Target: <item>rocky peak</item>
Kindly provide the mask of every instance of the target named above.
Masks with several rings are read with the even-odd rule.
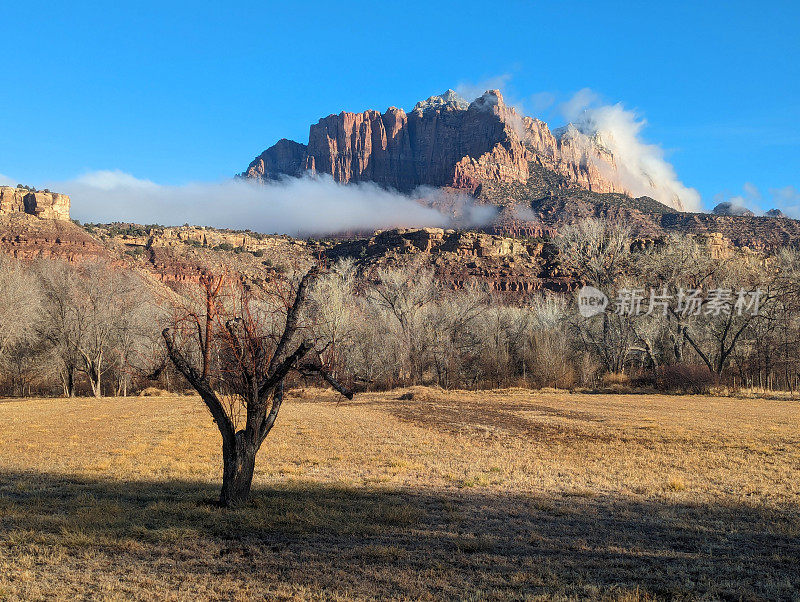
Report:
[[[581,133],[576,126],[576,125],[570,122],[563,126],[553,129],[552,131],[555,137],[560,141],[569,141],[574,140],[580,137]]]
[[[260,180],[277,179],[283,176],[302,176],[302,165],[307,153],[307,146],[284,138],[258,156],[249,166],[247,171],[242,175],[247,178]]]
[[[452,89],[449,89],[440,95],[431,96],[427,99],[416,104],[413,111],[425,112],[429,110],[465,110],[469,107],[470,103],[465,100]]]
[[[475,110],[490,110],[495,107],[500,106],[505,106],[503,97],[499,90],[489,90],[469,104],[469,108]]]
[[[779,218],[785,217],[784,213],[779,209],[775,208],[769,210],[764,214],[768,217]]]

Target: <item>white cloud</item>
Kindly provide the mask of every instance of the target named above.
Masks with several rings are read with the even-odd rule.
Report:
[[[556,95],[550,92],[540,92],[531,95],[528,100],[528,103],[524,106],[530,106],[529,112],[525,113],[533,117],[536,117],[553,106],[556,101]]]
[[[787,215],[796,219],[800,219],[800,191],[794,186],[787,186],[780,188],[773,188],[769,191],[772,198],[772,204]]]
[[[5,186],[15,186],[17,182],[13,179],[10,177],[3,174],[0,174],[0,185]]]
[[[762,199],[762,196],[758,188],[753,184],[749,182],[744,182],[743,189],[748,197],[755,203],[760,203]]]
[[[139,179],[132,175],[119,170],[98,170],[81,175],[74,180],[75,185],[91,189],[106,191],[121,190],[144,191],[155,191],[162,187],[149,180]]]
[[[577,92],[568,100],[561,104],[561,111],[567,120],[571,120],[580,121],[584,112],[587,110],[590,105],[596,104],[599,100],[599,96],[589,88],[583,88]]]
[[[466,82],[461,82],[456,86],[455,91],[462,97],[469,102],[471,102],[483,95],[488,90],[504,90],[513,76],[508,73],[507,73],[485,79],[476,83]]]
[[[773,188],[769,190],[774,200],[783,203],[800,203],[800,190],[793,186],[786,186],[782,188]]]
[[[72,197],[72,216],[83,221],[98,222],[122,221],[176,225],[185,223],[297,235],[318,234],[346,231],[419,226],[449,226],[454,220],[416,200],[426,201],[425,190],[415,197],[383,189],[374,184],[364,183],[345,185],[337,184],[329,176],[290,178],[263,185],[240,179],[217,182],[198,182],[177,186],[161,185],[148,180],[143,180],[121,171],[94,171],[68,181],[48,183],[51,189],[65,192]]]
[[[603,105],[598,94],[587,87],[576,93],[559,107],[566,120],[572,122],[583,136],[583,142],[588,146],[594,141],[599,142],[614,155],[616,170],[607,163],[594,157],[596,165],[606,176],[614,178],[635,196],[649,196],[667,205],[693,211],[700,210],[701,199],[697,191],[684,185],[678,178],[673,166],[666,160],[663,149],[659,145],[646,143],[642,138],[641,133],[647,123],[634,112],[626,109],[621,103],[613,105]],[[535,116],[549,109],[556,102],[556,95],[550,92],[540,92],[523,99],[513,99],[509,93],[509,85],[513,75],[506,73],[485,80],[476,84],[462,82],[455,88],[459,94],[470,101],[480,96],[488,89],[500,89],[504,93],[506,104],[515,108],[520,115],[530,114]],[[521,122],[513,125],[520,135],[524,135],[524,128]]]
[[[753,184],[749,182],[745,182],[742,188],[743,193],[734,195],[716,195],[715,200],[719,199],[718,202],[729,202],[735,207],[748,209],[754,213],[759,214],[763,213],[761,206],[762,196],[760,190]]]
[[[700,210],[700,196],[697,191],[684,185],[678,178],[673,166],[665,159],[663,150],[659,145],[646,143],[640,135],[647,123],[634,112],[626,109],[621,103],[610,105],[600,105],[598,95],[586,87],[577,93],[560,107],[565,118],[573,123],[584,138],[585,144],[598,143],[613,154],[617,173],[613,175],[635,196],[649,196],[667,205],[677,206],[676,199],[689,211]],[[598,164],[598,168],[608,170],[608,165]]]

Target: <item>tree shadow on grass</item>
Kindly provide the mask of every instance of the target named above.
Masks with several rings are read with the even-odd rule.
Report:
[[[138,482],[81,479],[48,474],[0,472],[0,550],[10,558],[28,558],[33,578],[68,583],[78,569],[82,577],[113,578],[128,595],[144,597],[179,591],[186,597],[226,597],[212,584],[221,580],[244,593],[371,597],[524,598],[538,595],[603,598],[698,597],[737,599],[791,599],[800,588],[800,520],[797,507],[783,509],[730,505],[695,505],[608,496],[516,496],[480,491],[367,489],[315,484],[289,483],[254,490],[252,503],[235,511],[216,508],[217,486],[186,481]],[[61,550],[59,563],[36,570],[38,559],[50,557],[55,549]]]

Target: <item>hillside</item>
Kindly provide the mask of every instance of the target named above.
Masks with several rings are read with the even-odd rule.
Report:
[[[575,286],[574,278],[559,265],[556,247],[551,242],[558,231],[546,228],[537,232],[511,231],[510,225],[488,232],[426,228],[394,229],[348,239],[302,240],[289,237],[191,226],[171,227],[130,224],[89,224],[81,226],[69,221],[47,220],[24,214],[0,216],[0,250],[19,259],[55,258],[77,263],[100,260],[137,271],[158,288],[165,286],[175,290],[185,284],[197,282],[202,273],[228,273],[252,284],[262,284],[306,268],[314,262],[352,259],[367,278],[380,268],[413,264],[433,269],[436,276],[449,288],[458,289],[473,280],[485,283],[490,290],[515,296],[542,290],[565,291]],[[702,214],[664,213],[662,222],[646,222],[653,232],[648,236],[642,227],[637,245],[647,245],[668,231],[693,231],[715,257],[727,257],[746,242],[755,251],[770,252],[780,247],[780,240],[797,240],[800,235],[800,223],[794,220],[767,218],[724,218]],[[760,236],[775,242],[775,247],[754,244],[753,239]],[[617,208],[618,216],[634,210]],[[637,216],[644,220],[648,214],[641,213]]]
[[[157,287],[179,288],[182,284],[196,282],[204,272],[230,273],[251,284],[265,283],[303,269],[318,261],[354,260],[361,273],[369,276],[380,268],[410,264],[430,268],[448,288],[459,289],[472,279],[486,284],[491,291],[517,296],[545,289],[556,291],[568,290],[576,284],[572,276],[561,267],[552,240],[565,225],[587,218],[600,218],[627,225],[643,246],[674,232],[693,235],[708,245],[713,257],[728,257],[737,249],[769,255],[784,247],[796,247],[800,238],[800,222],[783,217],[683,213],[647,197],[634,198],[621,193],[603,193],[582,189],[563,175],[530,162],[526,182],[483,181],[473,192],[476,203],[496,207],[496,214],[490,225],[480,229],[405,228],[326,239],[295,239],[283,236],[191,226],[171,227],[122,223],[80,226],[66,219],[44,219],[24,204],[11,205],[9,198],[30,198],[44,207],[54,200],[70,198],[56,193],[10,189],[16,196],[3,189],[5,214],[0,214],[0,250],[19,259],[58,258],[73,262],[100,260],[136,270]],[[440,211],[451,212],[446,191],[437,197]]]

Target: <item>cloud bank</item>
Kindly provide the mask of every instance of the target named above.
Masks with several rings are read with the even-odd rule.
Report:
[[[290,178],[263,185],[240,179],[217,182],[197,182],[179,186],[163,185],[117,170],[90,172],[72,180],[47,183],[49,188],[69,194],[72,201],[72,216],[82,221],[103,222],[119,221],[176,225],[185,223],[295,235],[323,234],[346,231],[360,231],[396,227],[447,227],[453,219],[425,204],[424,191],[419,200],[369,183],[342,185],[334,182],[330,176]]]
[[[600,104],[598,96],[589,89],[582,89],[561,106],[565,118],[575,126],[588,144],[592,141],[611,152],[614,156],[620,183],[635,196],[649,196],[667,205],[676,206],[676,198],[688,212],[700,210],[700,196],[697,191],[684,185],[678,178],[673,166],[665,159],[663,149],[658,145],[646,143],[640,135],[647,122],[634,112],[626,109],[621,103],[610,105]],[[598,168],[605,169],[604,165],[597,161]]]

